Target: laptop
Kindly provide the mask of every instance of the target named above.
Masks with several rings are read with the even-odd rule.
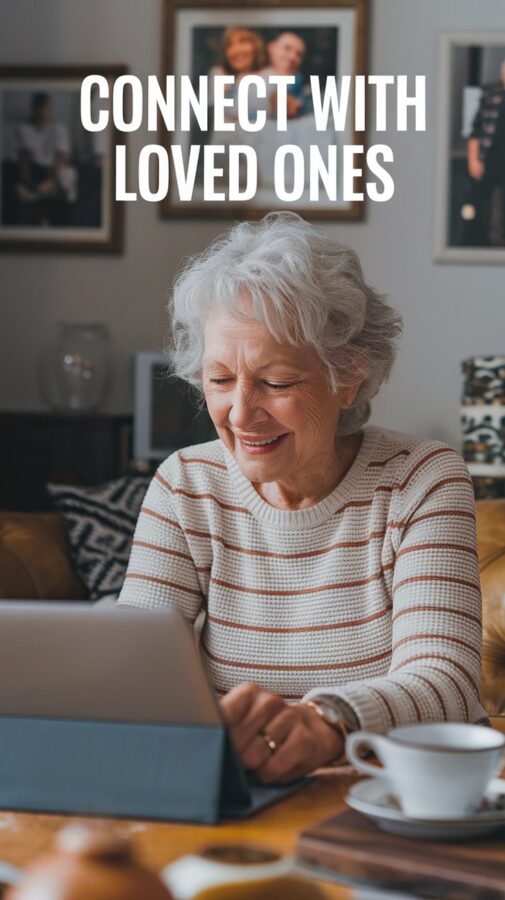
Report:
[[[142,610],[134,608],[114,608],[77,603],[1,602],[0,607],[0,807],[21,810],[150,818],[214,823],[223,818],[243,818],[298,790],[307,780],[280,786],[263,786],[244,771],[234,751],[190,629],[176,610]]]

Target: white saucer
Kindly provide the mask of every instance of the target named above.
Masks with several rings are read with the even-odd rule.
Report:
[[[382,830],[403,836],[431,840],[439,839],[448,840],[455,840],[487,835],[505,826],[505,808],[499,808],[502,803],[505,792],[505,780],[495,779],[491,782],[486,799],[486,806],[478,812],[457,819],[416,819],[407,817],[401,810],[385,783],[380,779],[370,778],[357,782],[352,788],[344,800],[349,806],[372,819]]]

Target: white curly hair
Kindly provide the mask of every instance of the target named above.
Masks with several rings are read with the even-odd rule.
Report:
[[[229,232],[215,240],[203,253],[188,259],[176,278],[169,302],[171,326],[168,351],[174,374],[202,391],[202,363],[205,321],[210,309],[225,309],[240,318],[245,316],[240,307],[245,294],[250,298],[254,315],[278,341],[298,346],[311,345],[326,366],[331,387],[336,393],[342,385],[362,381],[353,404],[341,414],[338,431],[342,435],[355,433],[369,418],[371,401],[390,374],[395,358],[397,341],[402,329],[402,318],[388,303],[385,297],[366,284],[357,254],[296,214],[288,212],[271,212],[258,222],[244,222],[234,225]]]

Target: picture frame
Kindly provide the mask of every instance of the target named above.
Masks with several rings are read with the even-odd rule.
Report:
[[[505,265],[505,30],[499,31],[463,31],[445,32],[440,36],[439,59],[439,93],[435,220],[435,261],[445,263]]]
[[[0,146],[2,155],[0,173],[0,251],[118,253],[123,251],[124,223],[124,205],[115,200],[115,147],[120,138],[112,122],[104,132],[90,133],[84,129],[80,116],[80,90],[83,79],[90,74],[104,75],[112,86],[116,78],[128,72],[124,65],[95,65],[84,66],[0,66]]]
[[[197,404],[188,387],[179,379],[170,377],[166,353],[151,351],[141,351],[134,355],[133,455],[136,460],[161,461],[177,449],[215,439],[216,432],[205,406]]]
[[[275,62],[280,53],[280,45],[275,59],[272,48],[277,39],[289,32],[297,57],[291,70],[297,79],[293,90],[301,113],[288,119],[288,131],[276,132],[274,121],[267,121],[267,126],[255,136],[248,133],[242,143],[254,142],[258,160],[258,187],[254,199],[246,202],[214,202],[202,199],[201,180],[190,201],[179,201],[172,187],[160,204],[161,217],[260,218],[272,209],[289,209],[312,219],[341,220],[360,220],[364,217],[364,201],[310,201],[306,188],[301,202],[283,203],[276,196],[273,185],[273,158],[276,146],[291,143],[306,147],[312,142],[318,143],[322,154],[329,144],[362,144],[366,153],[366,138],[363,132],[356,135],[351,127],[341,134],[316,132],[312,114],[311,121],[309,75],[366,75],[368,0],[274,0],[163,0],[162,55],[161,84],[167,75],[196,77],[239,71],[234,65],[233,33],[249,36],[250,59],[240,71],[261,74],[268,71],[284,72]],[[213,135],[189,135],[176,131],[172,135],[160,126],[159,141],[168,151],[171,143],[187,147],[198,140],[202,144],[216,142]],[[356,191],[363,191],[364,177],[356,177]],[[218,133],[218,143],[222,143],[223,132]]]

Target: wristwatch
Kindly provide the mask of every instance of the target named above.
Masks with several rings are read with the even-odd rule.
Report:
[[[347,723],[341,711],[325,700],[309,700],[305,702],[305,705],[313,709],[318,716],[330,727],[341,735],[343,739],[343,749],[341,754],[335,759],[328,763],[329,766],[343,765],[347,764],[346,749],[346,740],[348,735],[352,729]]]

